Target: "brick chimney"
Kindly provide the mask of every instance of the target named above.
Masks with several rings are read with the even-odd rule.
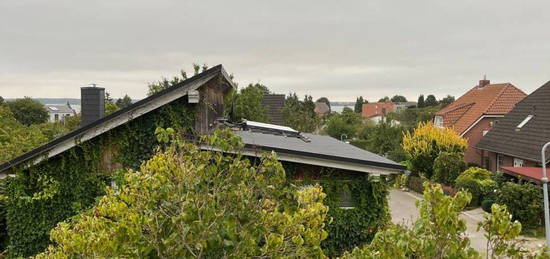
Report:
[[[92,84],[92,87],[81,87],[81,127],[87,125],[104,117],[105,107],[105,89],[98,87],[94,84]]]
[[[479,80],[479,84],[478,87],[481,88],[485,87],[485,86],[490,84],[490,80],[487,80],[485,75],[484,78],[481,80]]]

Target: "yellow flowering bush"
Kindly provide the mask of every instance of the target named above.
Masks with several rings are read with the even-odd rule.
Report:
[[[427,178],[431,178],[433,171],[433,165],[435,160],[441,152],[454,153],[459,153],[462,157],[467,145],[467,140],[461,137],[453,130],[449,128],[439,128],[429,122],[424,123],[419,123],[417,128],[411,132],[407,132],[404,134],[402,146],[406,154],[412,171],[416,174],[424,174]]]

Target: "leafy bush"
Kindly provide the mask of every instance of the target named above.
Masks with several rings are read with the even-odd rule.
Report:
[[[481,203],[481,208],[486,212],[491,213],[491,206],[496,202],[492,199],[484,199]]]
[[[285,257],[302,258],[324,258],[320,243],[328,234],[323,229],[328,208],[323,205],[324,194],[319,186],[297,188],[286,181],[285,172],[275,155],[265,156],[257,166],[239,155],[227,155],[217,152],[201,152],[197,146],[178,140],[161,152],[157,153],[137,171],[129,170],[124,177],[125,183],[117,188],[110,188],[95,206],[67,222],[60,223],[50,234],[54,244],[36,258],[222,258],[230,256],[236,258],[281,258]],[[223,141],[218,137],[210,139],[209,144],[221,148],[230,144],[218,145]],[[172,134],[168,131],[157,131],[165,135]]]
[[[506,205],[515,220],[519,220],[527,228],[533,228],[542,225],[544,215],[543,208],[543,195],[542,190],[539,186],[528,183],[524,184],[520,184],[509,182],[502,184],[497,195],[496,203],[502,205]]]
[[[424,191],[424,184],[426,181],[427,180],[420,177],[416,176],[409,175],[407,180],[406,185],[409,189],[414,191],[418,193],[423,193]]]
[[[358,131],[363,125],[363,121],[360,114],[354,112],[350,109],[346,109],[340,114],[335,114],[331,115],[324,129],[325,132],[330,136],[337,139],[341,139],[342,135],[346,135],[348,139],[356,137]]]
[[[482,199],[486,195],[492,192],[496,189],[496,182],[492,178],[492,173],[486,169],[474,167],[468,169],[457,177],[455,187],[458,189],[462,189],[467,191],[471,193],[472,197],[470,205],[472,206],[476,206],[480,205]]]
[[[453,152],[454,153],[445,152],[441,152],[436,159],[433,166],[434,172],[432,180],[442,184],[454,186],[456,178],[466,169],[466,165],[464,161],[463,162],[464,157],[463,153]]]
[[[428,122],[429,123],[419,123],[417,128],[412,132],[406,132],[404,136],[402,145],[412,168],[413,173],[418,174],[422,174],[427,178],[431,179],[434,170],[433,165],[435,160],[441,152],[458,153],[464,153],[467,146],[467,141],[451,129],[447,128],[441,129]]]
[[[484,229],[487,240],[485,255],[482,255],[470,246],[470,241],[465,232],[467,223],[459,217],[462,210],[469,202],[470,194],[463,192],[459,192],[453,197],[445,195],[439,185],[432,185],[425,183],[424,199],[417,202],[417,206],[420,210],[420,218],[409,227],[402,225],[394,225],[383,231],[378,232],[371,243],[361,248],[357,248],[350,252],[346,252],[340,259],[387,258],[466,258],[470,259],[493,258],[549,258],[541,250],[537,255],[532,251],[527,251],[520,248],[516,241],[521,231],[521,223],[509,221],[511,216],[505,206],[493,205],[491,214],[485,213],[484,220],[478,224],[478,229]]]

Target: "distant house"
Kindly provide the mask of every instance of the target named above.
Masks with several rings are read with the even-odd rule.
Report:
[[[521,101],[506,115],[480,140],[476,147],[480,152],[480,157],[484,161],[483,165],[487,168],[493,171],[500,171],[512,175],[536,178],[541,176],[541,168],[535,168],[541,166],[541,152],[542,146],[550,140],[550,82],[548,82]],[[547,150],[545,164],[550,157],[550,150]]]
[[[415,102],[380,102],[374,103],[363,104],[362,109],[362,117],[370,120],[376,123],[379,123],[385,117],[387,113],[395,112],[399,112],[409,108],[414,108],[418,104]]]
[[[271,123],[278,125],[283,125],[284,121],[283,120],[282,110],[284,106],[285,102],[285,95],[283,94],[265,94],[262,101],[262,105],[267,108],[267,114],[270,119],[271,119]]]
[[[514,105],[523,99],[526,95],[525,93],[510,83],[490,84],[489,80],[484,79],[479,81],[479,84],[471,89],[466,93],[455,101],[435,114],[434,120],[434,124],[439,127],[447,127],[452,128],[461,136],[468,140],[468,147],[465,154],[465,162],[483,165],[482,155],[474,148],[483,136],[489,132],[495,123],[502,118],[506,114],[513,109]]]
[[[70,116],[74,116],[76,114],[75,110],[72,109],[69,104],[63,105],[52,105],[46,104],[45,107],[48,112],[49,117],[48,120],[50,122],[63,122],[66,118]]]
[[[326,116],[326,115],[330,113],[330,107],[324,102],[317,102],[316,101],[314,110],[317,115],[322,118]]]

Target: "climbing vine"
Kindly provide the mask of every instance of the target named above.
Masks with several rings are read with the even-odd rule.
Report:
[[[326,230],[329,234],[327,239],[322,242],[322,248],[327,256],[334,257],[341,255],[345,250],[351,250],[355,247],[368,243],[372,240],[377,232],[387,226],[390,220],[387,198],[389,194],[389,188],[384,177],[377,177],[369,178],[368,174],[337,170],[328,170],[315,167],[304,170],[303,166],[290,163],[284,163],[285,170],[289,176],[288,179],[293,179],[297,184],[306,185],[319,183],[327,196],[324,202],[329,208]],[[341,208],[343,202],[342,197],[350,196],[353,208]]]
[[[49,237],[49,232],[57,223],[75,215],[93,205],[97,197],[104,194],[105,186],[113,180],[112,167],[104,165],[118,163],[115,167],[136,168],[143,162],[152,156],[158,143],[154,133],[157,127],[171,127],[188,134],[193,134],[194,109],[185,104],[185,99],[180,99],[173,102],[117,128],[83,143],[59,155],[33,166],[20,166],[14,169],[16,177],[9,180],[8,189],[8,197],[6,217],[9,240],[9,250],[11,256],[29,256],[44,250],[50,242]],[[106,159],[106,153],[112,154]]]

